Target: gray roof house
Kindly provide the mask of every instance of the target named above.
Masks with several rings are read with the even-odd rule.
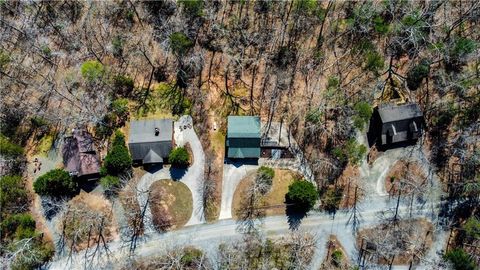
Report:
[[[162,163],[167,160],[174,144],[173,129],[173,119],[155,119],[153,120],[142,120],[132,121],[130,124],[130,130],[128,144],[133,161],[137,163],[146,164]]]
[[[422,135],[424,120],[423,113],[417,103],[407,103],[399,105],[391,104],[383,104],[374,109],[370,123],[369,131],[370,135],[374,135],[376,141],[379,146],[387,146],[398,143],[407,142],[415,142]]]
[[[227,155],[228,158],[260,158],[261,128],[259,116],[229,116],[227,120],[227,135],[226,139]]]

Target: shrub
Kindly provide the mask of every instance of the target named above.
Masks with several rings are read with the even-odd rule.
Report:
[[[54,169],[41,176],[34,182],[33,187],[35,192],[40,195],[45,196],[51,196],[55,197],[70,196],[77,194],[77,184],[72,178],[68,172],[62,169]]]
[[[119,130],[118,129],[115,133],[115,136],[112,143],[112,146],[126,146],[125,139],[125,135]]]
[[[104,76],[105,72],[105,68],[104,68],[103,64],[95,60],[91,60],[84,62],[81,66],[81,73],[84,78],[88,81],[91,82],[100,79]]]
[[[184,267],[191,267],[195,266],[195,263],[199,261],[201,258],[203,254],[201,250],[194,248],[186,248],[185,247],[183,256],[181,258],[181,265]]]
[[[335,156],[342,162],[350,161],[353,165],[358,165],[365,155],[367,151],[367,147],[366,146],[362,144],[358,144],[354,138],[352,138],[347,141],[345,145],[337,147],[333,149],[332,154]]]
[[[0,135],[0,154],[5,157],[8,158],[15,158],[20,156],[23,155],[24,151],[22,147],[16,144],[11,142],[8,138],[1,134]]]
[[[41,117],[37,116],[33,116],[30,120],[33,127],[35,128],[39,128],[45,126],[49,125],[48,124],[47,120]]]
[[[6,67],[11,60],[10,55],[8,52],[1,49],[0,50],[0,71],[4,71],[6,68]]]
[[[21,176],[16,175],[14,176],[4,176],[0,178],[0,208],[2,212],[2,217],[4,217],[4,214],[12,213],[16,212],[15,209],[20,208],[28,204],[28,194],[25,188],[23,180]]]
[[[129,111],[128,104],[128,99],[122,98],[121,98],[114,100],[111,104],[111,108],[112,110],[119,119],[124,119],[128,114],[128,109]]]
[[[356,113],[353,118],[354,124],[355,127],[360,130],[363,130],[365,126],[369,121],[373,111],[369,103],[361,101],[356,104],[355,103],[354,110]]]
[[[35,221],[30,214],[24,213],[21,214],[17,214],[9,216],[2,221],[1,226],[1,233],[2,237],[11,238],[13,235],[15,239],[19,240],[21,239],[33,237],[35,233]]]
[[[475,51],[477,47],[477,43],[473,40],[468,38],[458,37],[450,47],[447,51],[447,57],[445,57],[447,69],[456,71],[460,70],[462,66],[466,65],[466,57]]]
[[[203,7],[204,5],[203,0],[178,0],[178,4],[183,7],[183,8],[186,12],[188,15],[199,17],[203,15]]]
[[[323,194],[321,199],[322,203],[322,208],[329,212],[335,212],[338,208],[341,200],[342,190],[331,187],[327,189],[325,193]]]
[[[388,23],[387,24],[381,16],[376,16],[373,20],[374,24],[374,28],[377,33],[382,34],[380,35],[386,34],[390,31],[390,27]]]
[[[420,63],[409,70],[407,74],[407,80],[406,78],[408,88],[411,90],[417,90],[420,86],[424,78],[427,78],[430,71],[430,64],[428,60],[424,59],[420,62]]]
[[[188,166],[189,162],[189,154],[185,147],[178,147],[171,151],[171,152],[168,159],[171,164],[177,166]]]
[[[123,52],[123,46],[124,42],[122,38],[119,36],[117,36],[113,38],[112,43],[112,48],[113,54],[115,57],[119,57],[122,56]]]
[[[451,262],[454,269],[457,270],[475,270],[477,269],[476,264],[473,258],[466,252],[462,249],[455,249],[448,251],[444,256],[445,259]]]
[[[332,262],[336,267],[340,267],[341,261],[342,263],[343,255],[343,254],[341,250],[336,250],[332,252],[331,256]]]
[[[365,69],[370,71],[376,74],[378,74],[378,71],[384,67],[384,59],[382,56],[382,55],[375,51],[370,51],[366,53],[366,62]]]
[[[324,116],[324,113],[318,109],[313,109],[308,112],[306,116],[306,122],[313,124],[317,124],[321,123]]]
[[[194,44],[184,33],[180,32],[175,32],[170,35],[169,39],[171,48],[174,54],[178,55],[179,56],[185,55],[191,48],[193,48]]]
[[[286,196],[287,202],[295,203],[297,207],[302,208],[307,212],[314,206],[318,196],[317,191],[314,185],[308,181],[302,180],[295,180],[289,187]]]
[[[130,95],[134,89],[134,83],[133,79],[127,76],[122,75],[118,75],[113,78],[113,85],[115,94],[122,97],[126,97]]]
[[[130,169],[132,165],[132,159],[126,146],[118,145],[114,145],[110,151],[107,154],[104,161],[104,165],[109,175],[118,175],[123,173]]]
[[[472,216],[467,221],[463,226],[463,228],[465,231],[467,236],[474,239],[479,239],[480,237],[480,219],[479,221],[476,217]]]
[[[104,177],[103,176],[100,180],[100,183],[105,190],[109,191],[116,188],[120,186],[120,180],[119,178],[115,176],[108,175]]]

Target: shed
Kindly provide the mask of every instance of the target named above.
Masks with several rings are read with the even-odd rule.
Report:
[[[229,116],[227,120],[227,136],[226,140],[227,154],[227,158],[259,158],[260,154],[261,130],[260,117],[256,116]]]
[[[95,149],[93,138],[90,133],[83,129],[73,130],[72,135],[65,138],[63,147],[62,148],[62,155],[65,168],[70,174],[78,177],[92,179],[96,179],[99,177],[100,167],[100,162]]]
[[[410,142],[414,142],[422,136],[424,122],[423,113],[417,103],[407,103],[399,105],[389,103],[380,105],[374,109],[370,123],[369,131],[369,135],[375,137],[375,141],[381,146],[389,146],[397,143]]]
[[[147,164],[162,163],[167,159],[173,147],[174,142],[173,133],[173,119],[155,119],[153,120],[142,120],[132,121],[130,124],[130,129],[128,145],[130,150],[133,161],[137,163]]]

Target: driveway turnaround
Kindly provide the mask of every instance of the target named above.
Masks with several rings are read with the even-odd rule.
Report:
[[[205,155],[199,139],[192,127],[192,120],[190,116],[182,116],[175,124],[175,141],[178,146],[183,146],[188,142],[193,152],[193,163],[179,180],[189,188],[192,194],[193,206],[192,215],[185,226],[200,224],[205,222],[203,211],[203,186],[205,159]],[[172,172],[171,168],[163,168],[153,173],[147,172],[141,179],[137,185],[137,200],[140,208],[146,207],[144,222],[146,233],[151,233],[156,231],[153,225],[150,205],[146,205],[150,186],[155,182],[164,179],[172,179]]]

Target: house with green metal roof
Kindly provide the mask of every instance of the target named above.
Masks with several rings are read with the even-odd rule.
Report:
[[[229,116],[227,120],[227,135],[226,139],[227,157],[230,158],[259,158],[261,152],[260,148],[261,138],[261,128],[260,117],[256,116]]]

